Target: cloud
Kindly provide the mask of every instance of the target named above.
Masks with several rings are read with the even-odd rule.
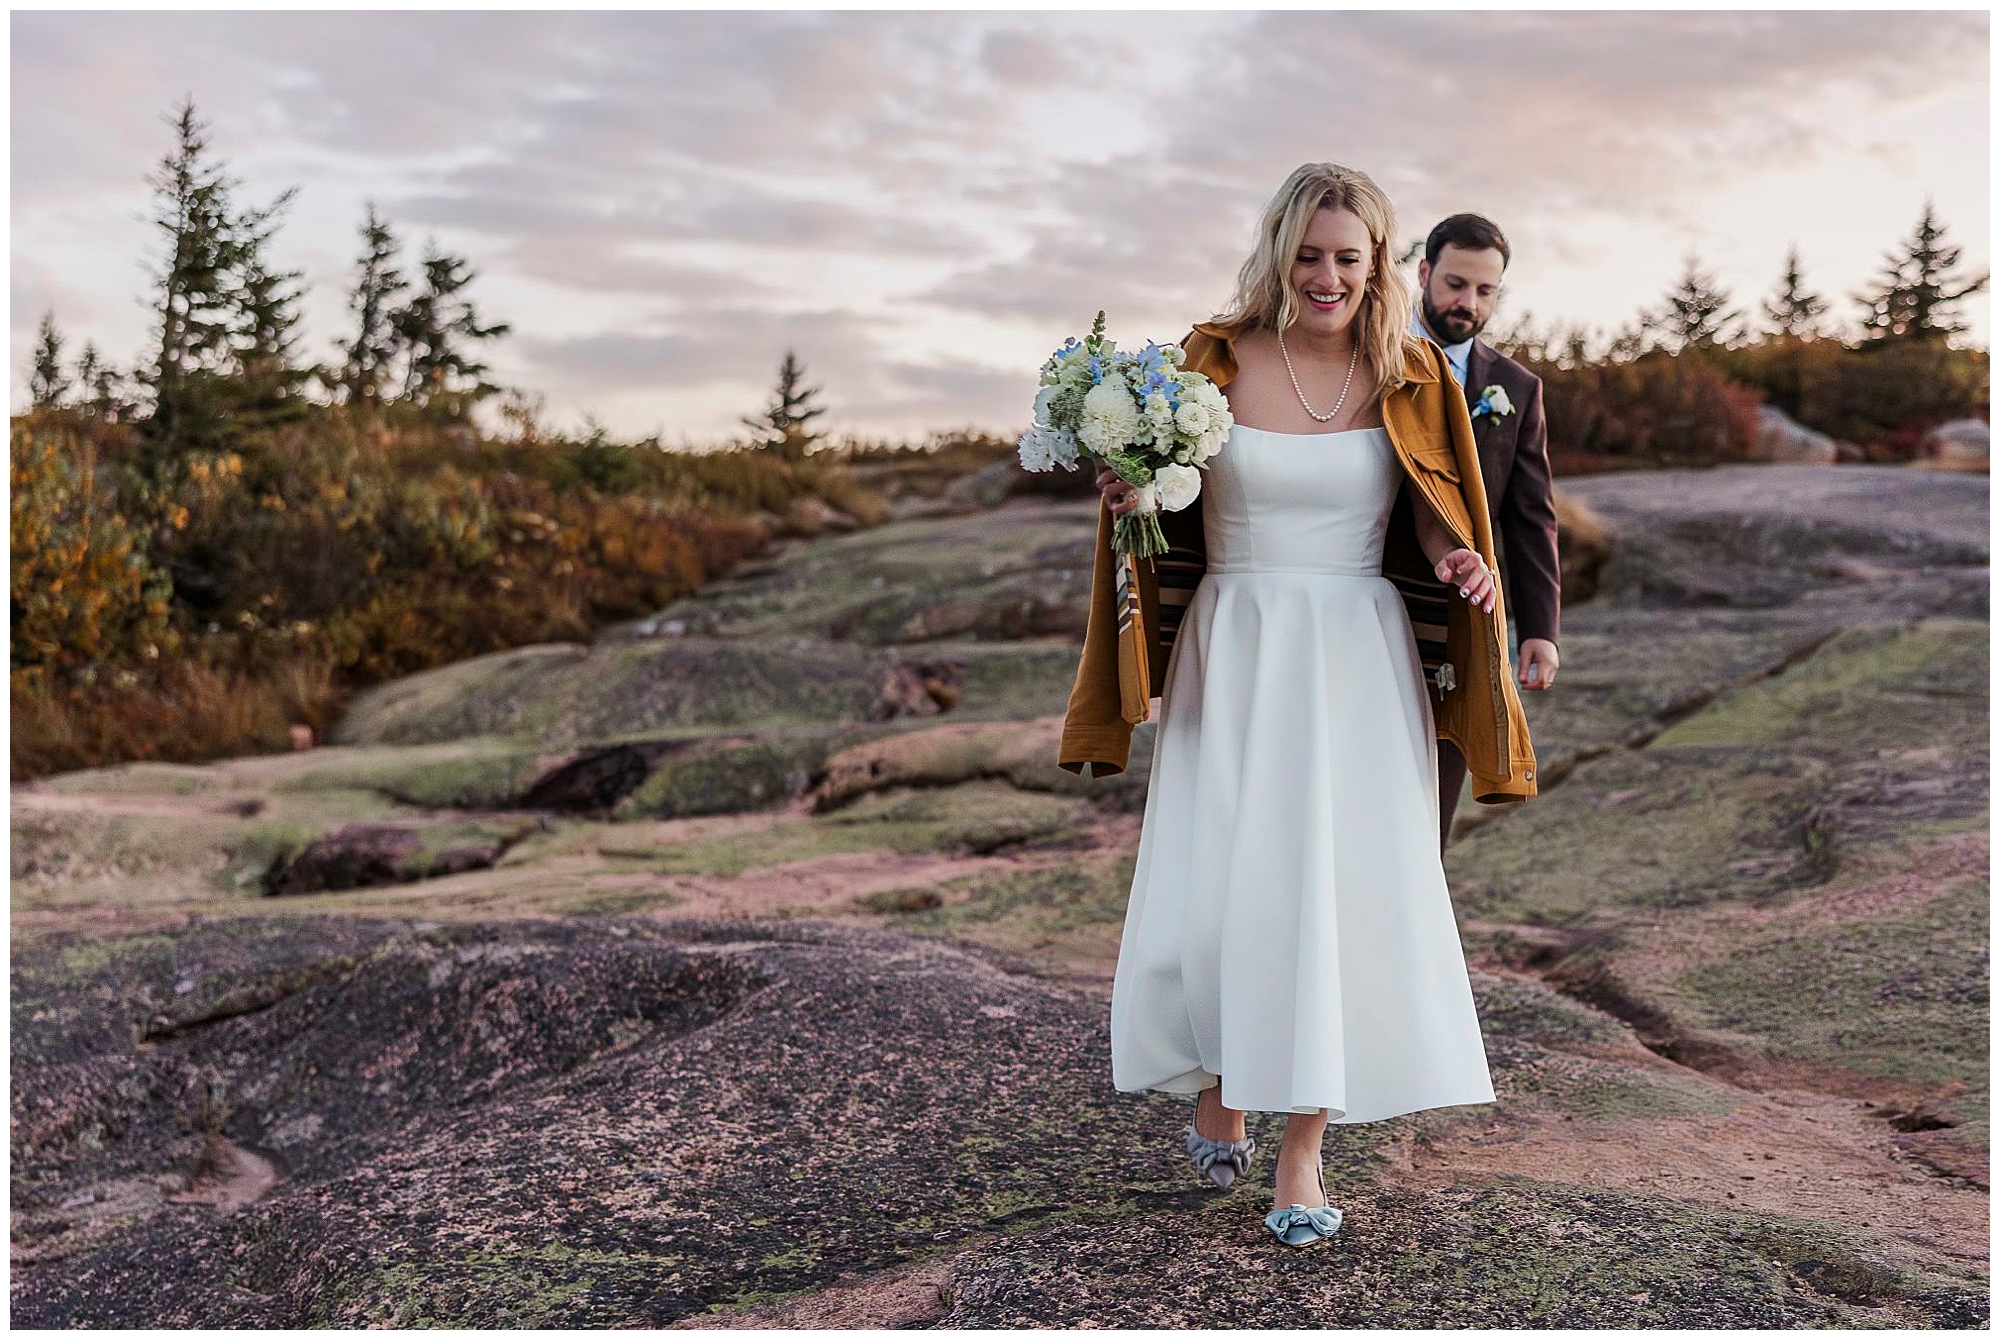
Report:
[[[995,29],[986,34],[979,48],[980,65],[984,72],[997,83],[1018,90],[1029,91],[1075,85],[1082,73],[1078,61],[1069,49],[1048,32]]]
[[[863,387],[842,406],[850,421],[892,423],[912,432],[968,425],[993,425],[1026,429],[1038,378],[1034,370],[1000,371],[953,358],[931,363],[896,362],[881,366],[879,380]]]
[[[1331,159],[1366,169],[1392,195],[1406,239],[1459,208],[1491,214],[1516,243],[1509,305],[1563,283],[1600,305],[1620,283],[1652,291],[1654,257],[1757,230],[1765,251],[1837,232],[1803,200],[1796,221],[1721,215],[1715,202],[1751,184],[1841,163],[1902,191],[1927,140],[1923,98],[1985,93],[1989,18],[1982,13],[1480,12],[1051,13],[413,12],[22,13],[13,19],[15,333],[53,299],[65,329],[123,359],[138,340],[142,178],[170,143],[162,113],[191,91],[252,202],[304,180],[284,241],[291,256],[313,258],[314,312],[339,313],[363,198],[375,198],[413,256],[429,231],[478,270],[479,299],[516,325],[494,360],[565,397],[603,395],[671,417],[705,387],[762,389],[789,342],[829,386],[830,416],[1017,415],[1018,379],[995,368],[1081,328],[1104,305],[1118,331],[1169,339],[1225,304],[1264,201],[1297,163]],[[1954,128],[1984,163],[1984,125]]]
[[[1042,182],[1012,187],[1060,203],[1061,215],[1031,229],[1031,244],[1022,254],[968,269],[922,294],[924,300],[961,311],[1014,317],[1071,328],[1103,306],[1120,327],[1175,325],[1171,338],[1223,305],[1236,270],[1250,250],[1263,198],[1181,175],[1150,155],[1131,155],[1066,177],[1051,172]]]
[[[649,333],[608,332],[557,338],[529,335],[517,341],[517,352],[535,373],[582,391],[621,393],[640,389],[683,390],[723,382],[760,386],[769,384],[786,349],[795,349],[820,380],[865,381],[884,362],[875,322],[848,312],[828,311],[803,313],[714,307],[685,311],[675,321]]]

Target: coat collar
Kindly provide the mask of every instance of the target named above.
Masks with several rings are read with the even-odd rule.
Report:
[[[1438,382],[1444,363],[1444,356],[1433,340],[1425,339],[1420,343],[1413,335],[1403,342],[1404,360],[1403,374],[1407,383],[1431,384]],[[1226,385],[1238,369],[1232,346],[1237,332],[1232,327],[1211,321],[1195,323],[1193,330],[1217,341],[1220,347],[1214,351],[1211,360],[1216,367],[1202,369],[1219,386]],[[1430,344],[1434,357],[1426,358],[1421,351],[1421,344]],[[1476,357],[1479,346],[1475,343],[1474,352]],[[1472,366],[1468,361],[1468,376]]]

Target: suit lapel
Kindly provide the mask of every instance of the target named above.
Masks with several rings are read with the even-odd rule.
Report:
[[[1477,403],[1480,393],[1490,379],[1493,363],[1493,351],[1481,340],[1475,338],[1468,355],[1466,384],[1463,388],[1469,407]]]
[[[1494,441],[1498,430],[1494,416],[1489,414],[1473,418],[1475,443],[1492,513],[1497,518],[1498,490],[1504,482],[1496,477],[1495,453],[1499,450]],[[1493,350],[1482,340],[1475,338],[1468,353],[1466,382],[1463,389],[1469,409],[1478,402],[1481,393],[1491,379],[1495,362]],[[1494,542],[1498,543],[1497,527]]]

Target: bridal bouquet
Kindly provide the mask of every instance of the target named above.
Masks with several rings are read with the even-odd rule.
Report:
[[[1042,366],[1033,426],[1018,442],[1022,467],[1039,473],[1058,465],[1074,471],[1080,456],[1110,469],[1138,490],[1139,505],[1116,518],[1112,545],[1118,553],[1142,558],[1165,552],[1168,547],[1158,519],[1161,510],[1178,511],[1193,502],[1201,489],[1200,469],[1221,447],[1234,423],[1220,389],[1204,374],[1182,370],[1184,351],[1176,344],[1149,344],[1135,352],[1121,352],[1104,335],[1105,313],[1100,310],[1087,340],[1068,339]]]

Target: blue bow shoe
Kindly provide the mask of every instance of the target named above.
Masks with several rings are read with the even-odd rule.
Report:
[[[1263,1223],[1280,1241],[1292,1246],[1302,1246],[1331,1237],[1337,1230],[1342,1218],[1342,1210],[1331,1206],[1311,1208],[1296,1204],[1287,1208],[1274,1210],[1265,1216]]]
[[[1186,1129],[1186,1146],[1198,1171],[1206,1175],[1217,1185],[1224,1188],[1230,1188],[1237,1176],[1247,1174],[1256,1146],[1254,1137],[1247,1136],[1241,1141],[1231,1142],[1218,1140],[1200,1135],[1191,1122]]]

